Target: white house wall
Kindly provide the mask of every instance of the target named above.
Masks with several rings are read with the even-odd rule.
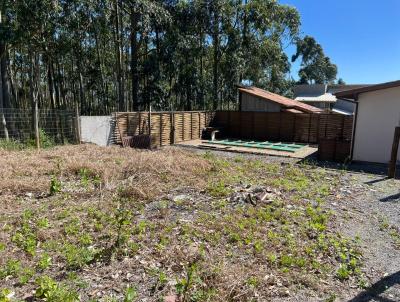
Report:
[[[356,128],[354,140],[353,160],[381,163],[387,164],[390,160],[392,146],[395,126],[399,126],[400,116],[400,87],[374,91],[360,94],[358,99],[359,103]],[[400,160],[400,153],[397,158]]]

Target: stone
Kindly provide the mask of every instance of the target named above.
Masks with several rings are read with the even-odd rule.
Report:
[[[174,202],[178,202],[187,201],[191,200],[190,196],[185,194],[181,194],[181,195],[174,196],[173,199]]]
[[[178,296],[174,295],[169,295],[165,297],[164,298],[164,302],[178,302],[179,300]]]

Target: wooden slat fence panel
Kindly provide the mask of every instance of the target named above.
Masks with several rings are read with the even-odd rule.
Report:
[[[201,138],[202,133],[202,129],[209,126],[211,122],[214,122],[215,116],[213,112],[199,111],[195,111],[191,112],[151,112],[151,125],[152,145],[157,146],[164,146],[179,142]],[[149,134],[149,112],[121,112],[113,114],[116,126],[114,131],[115,141],[118,145],[122,143],[121,136],[132,136],[145,134]]]
[[[227,137],[257,140],[265,140],[291,142],[314,143],[328,139],[350,141],[352,133],[353,117],[335,114],[305,114],[258,112],[221,111],[215,112],[196,111],[192,112],[151,112],[151,133],[157,146],[163,146],[184,141],[201,138],[202,129],[211,125],[221,127],[223,135]],[[116,121],[115,133],[116,143],[121,143],[121,136],[128,136],[144,134],[148,134],[149,112],[122,112],[113,114]]]
[[[225,136],[233,138],[294,142],[317,144],[320,140],[325,139],[343,140],[347,141],[351,140],[353,123],[353,116],[323,113],[324,114],[298,114],[282,112],[250,112],[228,111],[216,111],[213,123],[214,126],[223,128]]]

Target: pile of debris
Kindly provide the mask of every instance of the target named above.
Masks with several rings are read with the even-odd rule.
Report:
[[[230,202],[238,205],[249,204],[256,206],[259,204],[267,204],[272,202],[275,198],[282,194],[277,190],[269,187],[255,186],[248,184],[246,185],[241,185],[233,189],[234,193],[232,193],[229,199]]]

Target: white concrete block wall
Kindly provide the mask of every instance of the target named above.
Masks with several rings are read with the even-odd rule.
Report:
[[[81,116],[80,118],[81,138],[82,142],[87,143],[93,143],[100,146],[107,146],[111,144],[110,140],[112,129],[111,124],[112,120],[112,116]]]

